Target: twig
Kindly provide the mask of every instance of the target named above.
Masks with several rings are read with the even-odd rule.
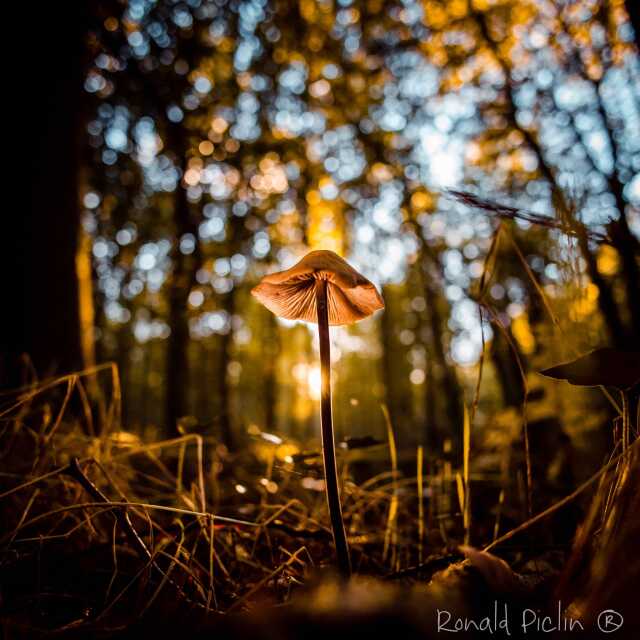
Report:
[[[151,558],[151,553],[133,526],[127,511],[126,507],[121,507],[116,510],[116,518],[132,544],[142,559],[146,561]],[[67,468],[66,473],[76,480],[97,503],[111,504],[110,500],[99,489],[86,475],[82,470],[77,458],[73,458]]]

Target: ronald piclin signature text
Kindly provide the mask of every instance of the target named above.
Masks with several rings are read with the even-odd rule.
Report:
[[[529,608],[518,609],[517,614],[513,615],[509,609],[509,605],[505,602],[494,601],[492,610],[483,617],[473,618],[456,616],[451,612],[444,609],[436,609],[438,633],[452,633],[470,631],[485,632],[489,634],[505,634],[510,637],[514,633],[519,635],[561,632],[578,632],[585,631],[585,622],[569,616],[563,613],[562,603],[558,601],[556,611],[551,615]],[[603,633],[610,633],[619,629],[624,623],[622,615],[613,609],[608,609],[599,613],[596,620],[597,629]]]

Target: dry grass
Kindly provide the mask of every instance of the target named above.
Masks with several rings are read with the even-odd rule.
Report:
[[[193,434],[149,443],[124,430],[120,420],[120,393],[117,370],[110,365],[36,384],[4,398],[1,420],[0,550],[4,624],[25,633],[97,630],[106,633],[155,617],[186,611],[207,620],[260,605],[283,605],[316,574],[333,565],[333,551],[319,469],[312,459],[298,463],[277,458],[278,444],[258,433],[240,452],[230,453],[212,439]],[[457,473],[426,457],[421,447],[406,476],[399,463],[392,426],[386,411],[391,465],[358,485],[344,474],[342,499],[355,571],[362,575],[423,581],[460,556],[451,555],[458,544],[472,539],[471,495],[474,476],[470,469],[472,416],[466,411],[463,468]],[[604,519],[592,515],[586,530],[593,532],[597,520],[610,543],[611,531],[619,529],[631,473],[628,460],[638,450],[637,440],[626,456],[618,455],[582,486],[549,509],[489,543],[485,549],[493,549],[531,529],[599,482],[596,510]],[[583,548],[573,570],[590,553]],[[493,490],[503,503],[504,493],[497,483]],[[477,523],[481,530],[492,530],[492,523]]]
[[[332,566],[333,554],[321,480],[313,460],[297,465],[277,460],[276,445],[257,435],[242,452],[231,454],[212,439],[192,434],[146,444],[120,425],[120,394],[116,368],[106,366],[34,385],[5,398],[1,435],[2,464],[0,498],[3,527],[1,538],[3,579],[10,582],[29,565],[42,579],[15,589],[6,604],[19,620],[36,599],[46,611],[48,598],[57,598],[43,587],[52,574],[44,575],[47,556],[58,564],[56,586],[65,592],[64,608],[70,620],[58,628],[82,621],[127,623],[126,610],[140,617],[170,594],[189,607],[217,614],[251,607],[257,602],[283,603],[317,566]],[[418,517],[415,476],[401,485],[393,446],[394,473],[381,473],[359,486],[344,477],[343,499],[355,567],[361,572],[380,575],[418,563]],[[94,553],[89,562],[91,593],[85,583],[74,585],[74,556]],[[427,536],[439,537],[439,527],[427,522]],[[437,513],[433,518],[449,517],[455,527],[455,514]],[[97,391],[101,386],[111,390],[108,400]],[[434,538],[426,544],[442,547],[442,541]],[[95,394],[90,400],[86,390],[90,386]],[[387,528],[378,526],[386,518]]]

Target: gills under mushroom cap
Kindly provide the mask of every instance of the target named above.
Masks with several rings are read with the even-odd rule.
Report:
[[[377,310],[384,308],[384,302],[373,284],[349,265],[346,261],[332,251],[318,250],[309,253],[290,269],[265,276],[259,285],[252,289],[252,294],[274,314],[287,319],[317,322],[316,289],[322,279],[327,281],[327,300],[329,324],[334,325],[350,324],[368,316]]]

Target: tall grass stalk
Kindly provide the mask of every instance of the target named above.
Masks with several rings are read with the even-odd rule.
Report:
[[[465,544],[469,545],[470,539],[471,517],[471,502],[470,479],[470,460],[471,438],[471,423],[468,409],[465,403],[463,415],[463,472],[464,494],[463,523],[465,534]]]
[[[416,475],[417,481],[418,507],[418,560],[420,564],[423,562],[424,530],[424,485],[423,481],[424,477],[423,460],[423,446],[419,445],[417,448],[417,471]]]
[[[392,476],[392,493],[389,508],[385,533],[383,552],[383,560],[386,560],[391,549],[393,549],[392,560],[392,567],[395,563],[395,551],[397,535],[396,527],[396,523],[398,507],[398,493],[397,478],[398,462],[396,445],[393,427],[388,409],[386,405],[382,404],[381,406],[387,429]]]

